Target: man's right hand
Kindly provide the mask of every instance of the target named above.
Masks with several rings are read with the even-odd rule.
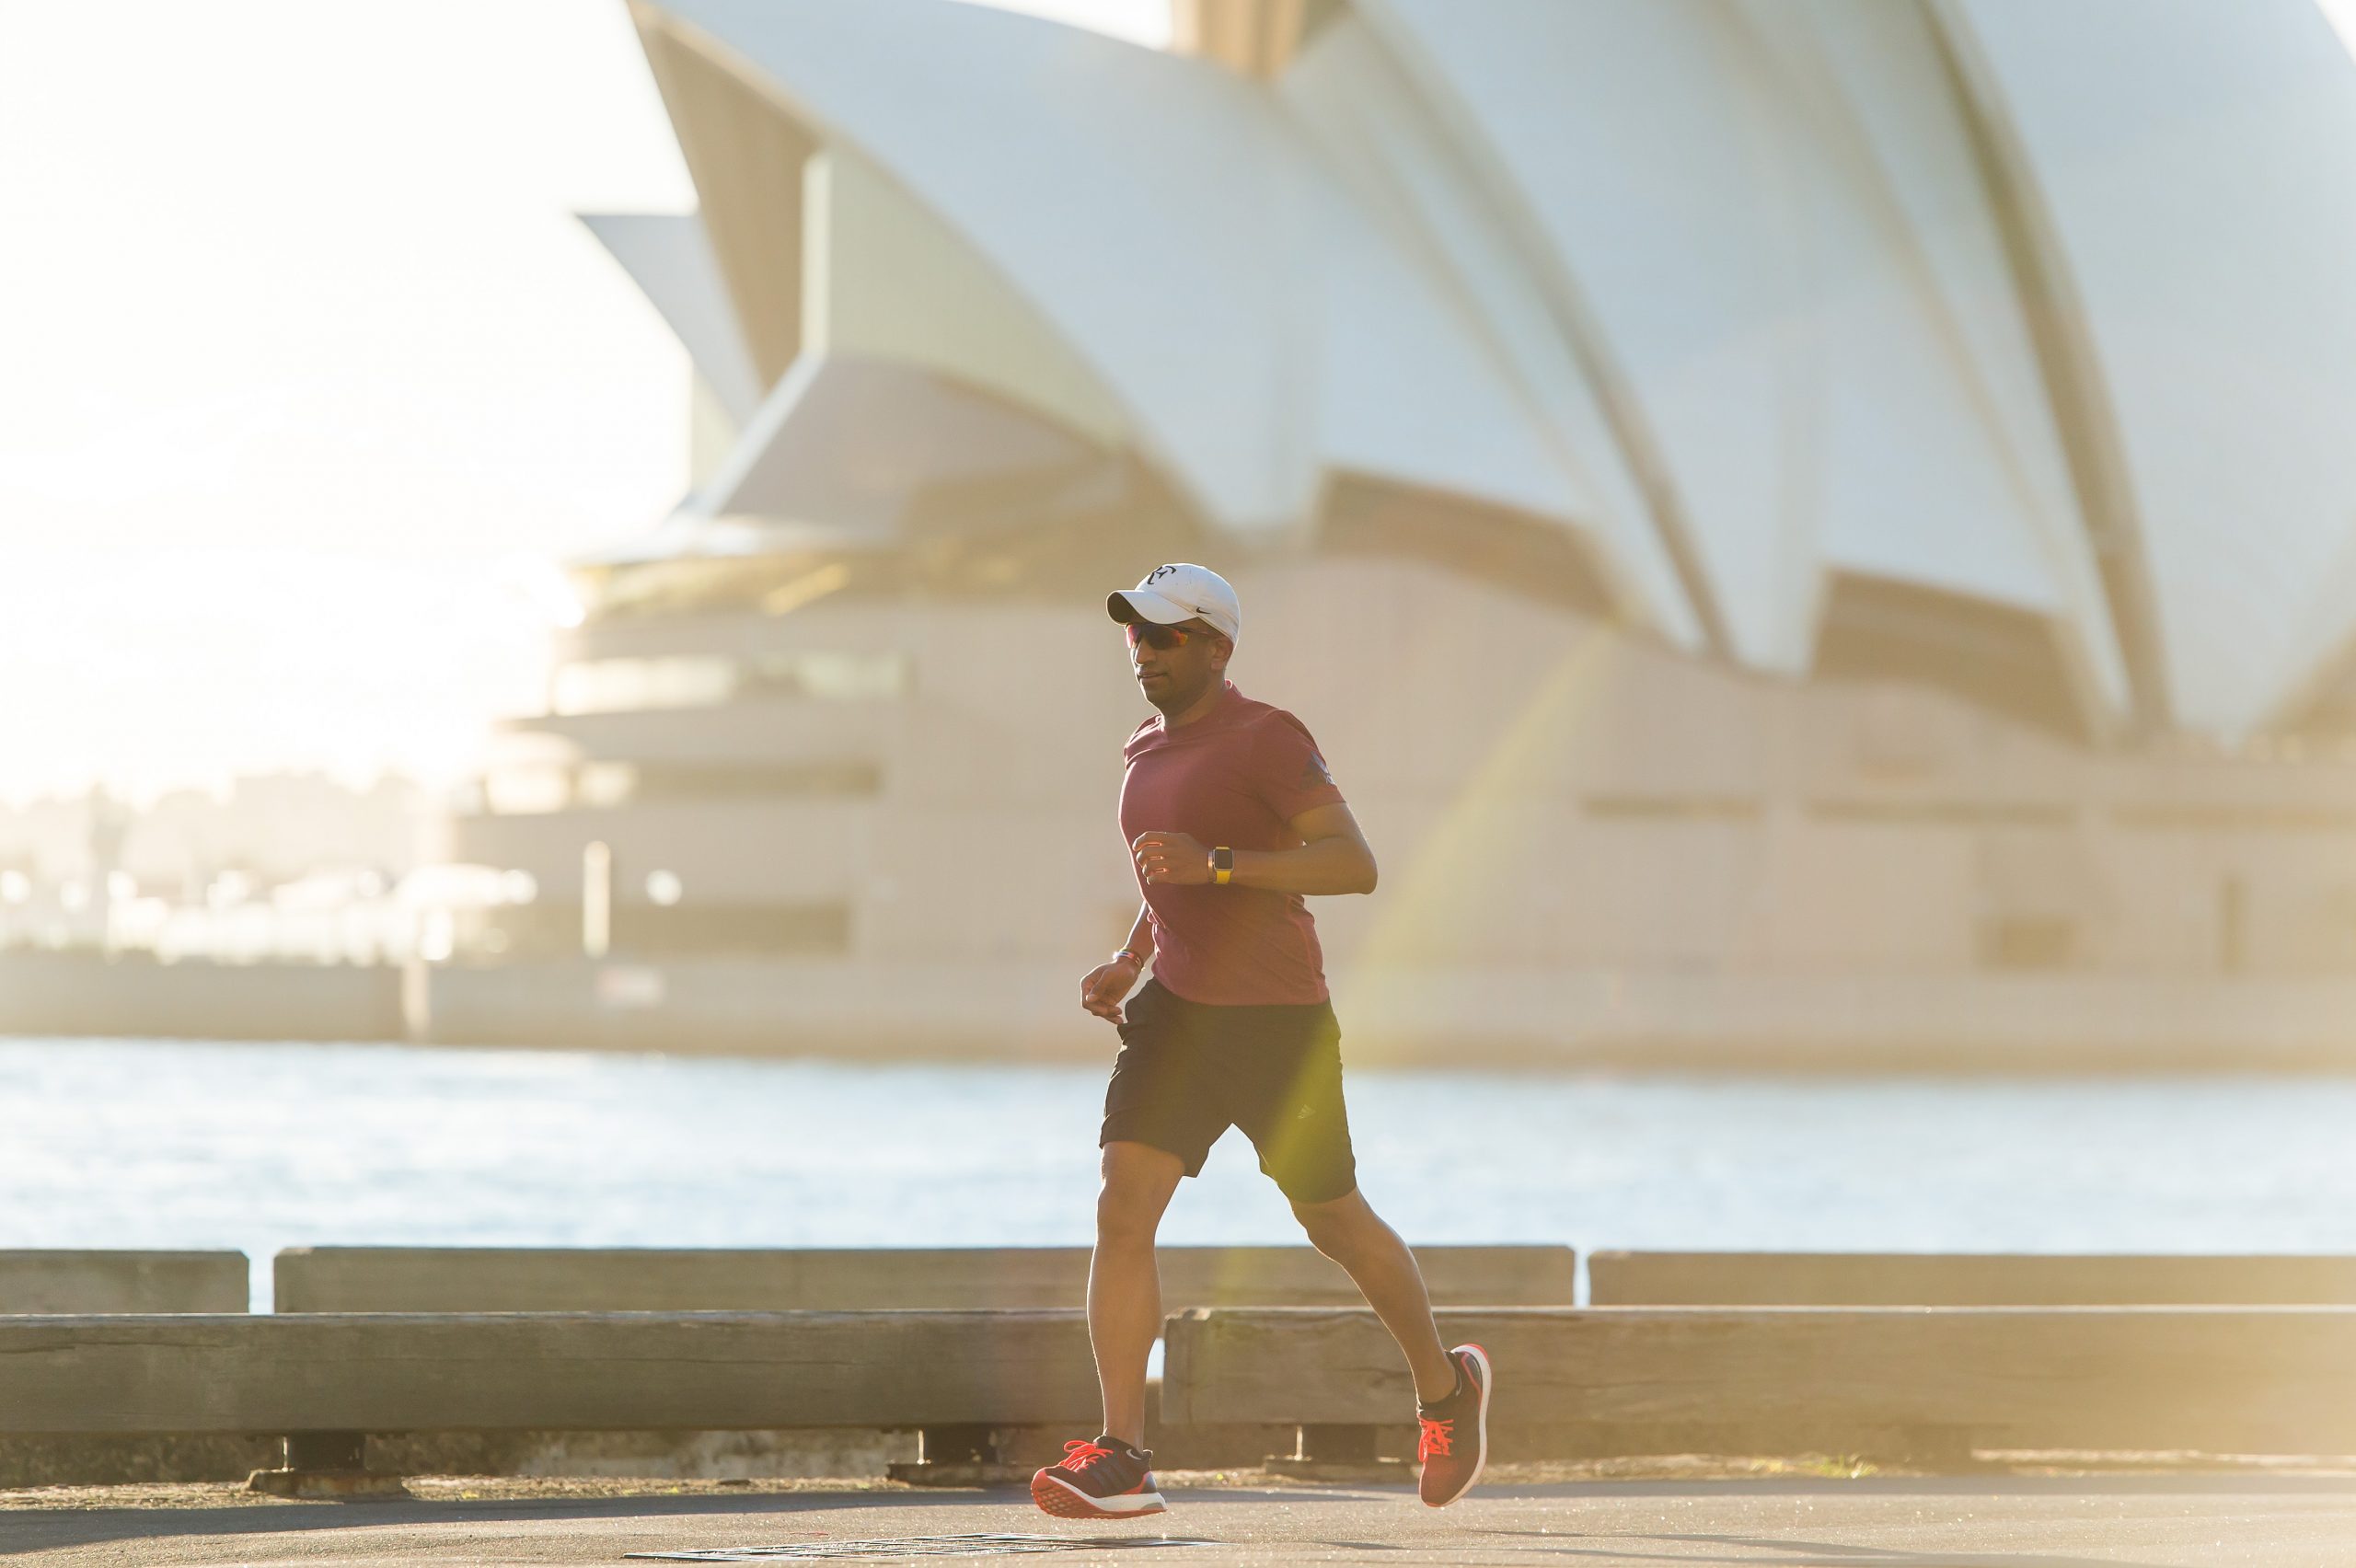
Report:
[[[1137,984],[1142,966],[1133,960],[1116,959],[1095,967],[1084,979],[1081,987],[1081,1002],[1085,1010],[1116,1024],[1124,1022],[1121,1003]]]

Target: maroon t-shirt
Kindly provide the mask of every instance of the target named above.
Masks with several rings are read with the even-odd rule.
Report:
[[[1172,731],[1159,714],[1142,723],[1127,741],[1119,815],[1125,843],[1154,828],[1186,833],[1209,848],[1223,845],[1238,850],[1277,850],[1301,844],[1288,824],[1305,810],[1344,800],[1306,727],[1291,713],[1249,698],[1225,682],[1221,698],[1207,715]],[[1301,895],[1238,886],[1155,884],[1142,887],[1155,941],[1154,973],[1164,987],[1188,1001],[1224,1006],[1317,1003],[1328,997],[1315,928]]]

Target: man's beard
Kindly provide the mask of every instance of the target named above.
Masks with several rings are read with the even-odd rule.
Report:
[[[1200,698],[1207,687],[1207,683],[1200,684],[1189,690],[1182,692],[1177,689],[1174,677],[1165,676],[1159,689],[1143,690],[1146,699],[1165,715],[1183,710]]]

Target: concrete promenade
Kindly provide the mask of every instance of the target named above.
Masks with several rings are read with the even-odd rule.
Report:
[[[993,1533],[1057,1538],[1166,1536],[1201,1543],[1143,1551],[1089,1547],[944,1559],[1253,1568],[1320,1562],[1659,1568],[1669,1565],[1877,1568],[2346,1568],[2356,1562],[2356,1475],[2236,1473],[2039,1476],[1611,1480],[1488,1485],[1444,1514],[1423,1509],[1404,1488],[1284,1486],[1215,1475],[1167,1477],[1172,1512],[1144,1526],[1074,1526],[1040,1516],[1019,1492],[928,1493],[892,1489],[718,1490],[691,1483],[676,1494],[558,1495],[564,1483],[427,1482],[415,1500],[333,1504],[249,1501],[228,1488],[39,1493],[0,1494],[0,1562],[11,1565],[347,1565],[351,1568],[487,1568],[495,1564],[619,1564],[628,1553],[795,1546],[795,1554],[742,1561],[934,1561],[937,1553],[845,1551],[849,1543]]]

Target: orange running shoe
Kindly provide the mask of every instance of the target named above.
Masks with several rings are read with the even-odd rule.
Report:
[[[1069,1518],[1129,1517],[1165,1512],[1166,1505],[1155,1488],[1150,1468],[1151,1455],[1105,1435],[1094,1440],[1076,1439],[1067,1442],[1065,1460],[1034,1472],[1031,1493],[1038,1507],[1052,1516]]]
[[[1470,1343],[1453,1348],[1449,1354],[1458,1369],[1458,1386],[1450,1395],[1431,1405],[1419,1405],[1419,1493],[1426,1505],[1445,1507],[1463,1495],[1478,1480],[1485,1462],[1487,1442],[1485,1422],[1492,1384],[1492,1368],[1483,1347]]]

